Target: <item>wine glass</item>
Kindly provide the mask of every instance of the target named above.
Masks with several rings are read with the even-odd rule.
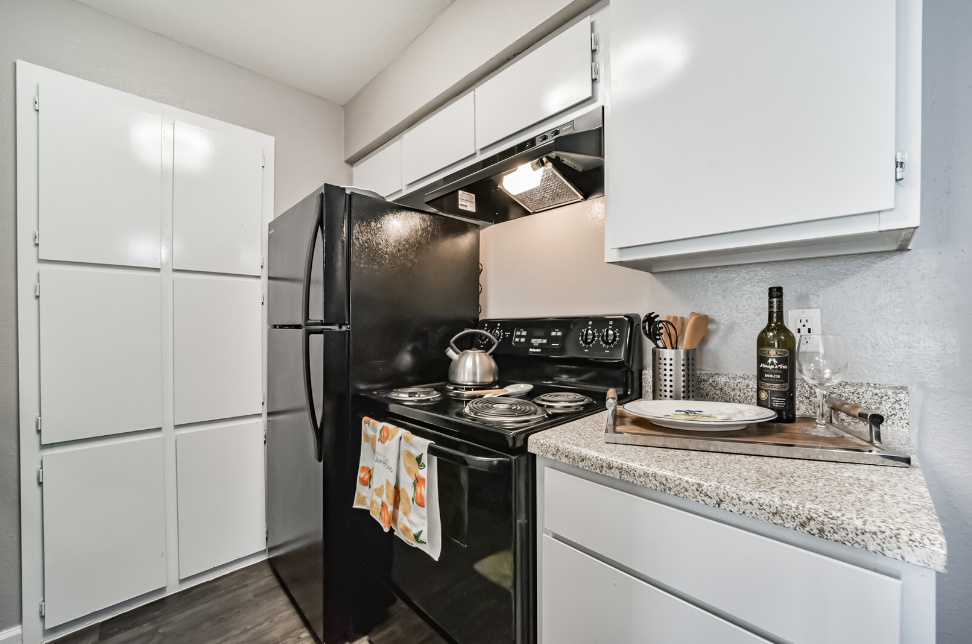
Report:
[[[798,363],[800,372],[806,381],[816,389],[818,401],[817,419],[814,426],[810,429],[810,433],[821,436],[838,436],[842,435],[827,424],[825,398],[830,389],[842,380],[848,365],[848,352],[846,339],[842,336],[830,334],[799,335],[798,344]]]

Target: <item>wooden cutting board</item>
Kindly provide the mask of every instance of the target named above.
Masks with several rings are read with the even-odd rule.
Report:
[[[653,424],[650,420],[627,412],[622,407],[617,410],[617,433],[621,433],[644,436],[675,437],[692,440],[707,441],[785,444],[800,447],[835,449],[855,451],[871,451],[875,448],[867,442],[847,434],[839,437],[822,437],[807,432],[815,424],[812,417],[798,417],[796,422],[787,424],[771,422],[753,424],[741,430],[712,432],[679,430],[666,428]]]

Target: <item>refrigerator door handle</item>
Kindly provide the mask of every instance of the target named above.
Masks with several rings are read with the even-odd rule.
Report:
[[[323,462],[323,452],[322,448],[324,412],[319,422],[316,414],[313,387],[311,377],[310,354],[310,336],[324,333],[323,329],[313,329],[303,328],[303,344],[302,353],[303,379],[307,416],[314,439],[315,449],[315,455],[318,462]]]
[[[302,317],[305,326],[322,325],[322,320],[309,320],[310,306],[311,285],[315,251],[318,238],[318,231],[323,237],[323,192],[318,196],[317,213],[315,223],[311,233],[306,253],[302,286]]]

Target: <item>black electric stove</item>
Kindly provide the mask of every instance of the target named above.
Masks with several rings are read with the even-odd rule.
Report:
[[[616,389],[620,403],[640,397],[641,378],[639,318],[635,314],[597,317],[482,320],[478,326],[499,340],[493,354],[499,369],[500,381],[482,389],[501,389],[512,384],[530,384],[530,391],[514,396],[484,397],[441,382],[360,393],[352,398],[353,420],[368,417],[393,424],[434,441],[428,453],[436,458],[443,549],[438,562],[387,533],[365,512],[353,512],[353,532],[356,549],[352,590],[352,638],[367,636],[373,644],[403,640],[447,644],[534,644],[536,640],[536,597],[535,458],[527,452],[527,439],[531,434],[602,411],[607,390]],[[484,337],[476,341],[480,348],[492,343]]]
[[[444,383],[434,383],[419,387],[439,394],[437,399],[430,401],[394,399],[391,395],[394,390],[383,390],[362,395],[372,403],[369,407],[375,417],[399,418],[432,424],[437,431],[460,439],[505,450],[524,448],[528,435],[604,410],[605,391],[536,383],[528,393],[512,396],[480,396],[458,399],[452,396]],[[545,395],[572,393],[583,397],[589,402],[569,411],[554,411],[533,400]],[[527,408],[522,414],[527,420],[519,421],[515,415],[494,417],[492,421],[485,415],[475,416],[470,414],[488,414],[488,410],[478,408],[494,406],[499,410],[510,409],[513,415],[521,408]],[[500,389],[515,383],[501,380],[496,384],[483,389]]]
[[[471,390],[498,390],[513,384],[530,384],[533,388],[525,393],[498,397],[467,394],[467,388],[454,387],[445,382],[374,391],[359,395],[358,405],[377,417],[397,418],[429,424],[436,430],[463,440],[508,451],[524,449],[529,435],[603,410],[607,390],[614,387],[621,402],[640,396],[641,370],[636,315],[574,318],[483,320],[478,327],[491,333],[499,342],[493,355],[499,367],[500,381]],[[534,404],[546,413],[522,413],[526,420],[518,421],[515,415],[490,417],[475,408],[484,405],[483,400],[501,408],[515,401]],[[488,339],[476,340],[477,346],[489,345]]]

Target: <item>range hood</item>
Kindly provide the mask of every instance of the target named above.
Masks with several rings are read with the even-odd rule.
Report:
[[[599,107],[569,121],[491,155],[401,198],[395,200],[406,205],[431,207],[440,212],[468,219],[498,223],[599,196],[604,195],[603,150],[603,109]]]

